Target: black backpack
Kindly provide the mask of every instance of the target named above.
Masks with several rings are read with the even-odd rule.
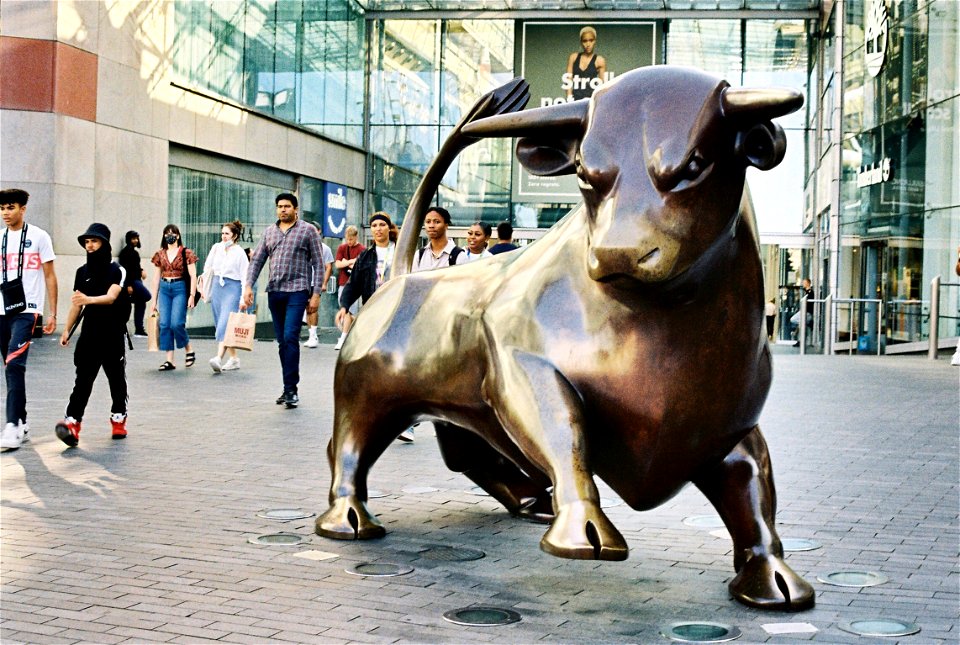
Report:
[[[448,266],[452,266],[456,264],[456,260],[459,255],[463,252],[463,249],[455,245],[451,251],[448,257]],[[421,262],[424,253],[427,247],[423,247],[419,249],[418,258],[418,262]]]

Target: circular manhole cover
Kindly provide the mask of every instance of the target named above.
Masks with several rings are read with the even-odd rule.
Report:
[[[600,497],[600,504],[601,508],[609,508],[621,505],[624,503],[621,500],[617,499]]]
[[[880,585],[886,583],[889,579],[884,575],[876,572],[855,570],[842,570],[831,572],[818,576],[817,580],[823,583],[843,587],[868,587]]]
[[[369,489],[367,495],[368,499],[379,498],[387,497],[390,494],[379,490]]]
[[[799,552],[816,550],[821,548],[823,546],[818,542],[810,539],[800,538],[783,538],[781,541],[783,548],[785,552]]]
[[[521,620],[520,614],[512,610],[494,607],[476,606],[447,611],[443,615],[444,620],[458,625],[469,626],[497,626],[511,624]]]
[[[418,553],[423,558],[436,561],[461,562],[477,560],[485,557],[485,553],[479,550],[463,547],[453,547],[441,545],[429,545]]]
[[[440,489],[428,486],[410,486],[402,489],[402,492],[409,494],[424,494],[436,492]]]
[[[369,577],[391,577],[405,575],[414,571],[413,567],[407,565],[403,565],[390,563],[359,563],[351,568],[345,569],[346,573],[353,575]]]
[[[879,617],[862,619],[839,625],[839,629],[853,634],[870,637],[900,637],[915,634],[921,631],[920,627],[910,622],[898,619]]]
[[[256,516],[266,519],[280,521],[289,521],[308,518],[314,516],[314,513],[297,508],[279,508],[263,510]]]
[[[696,516],[691,516],[684,519],[682,524],[693,527],[708,529],[723,528],[725,526],[721,518],[717,515],[700,515]]]
[[[661,631],[662,635],[673,641],[691,643],[714,643],[731,641],[741,637],[741,630],[736,627],[720,623],[708,621],[687,621],[674,623]]]
[[[307,542],[307,538],[298,534],[281,532],[280,533],[266,534],[249,538],[248,540],[251,544],[277,546],[296,546]]]
[[[490,496],[488,492],[479,486],[475,486],[470,488],[464,491],[471,495],[478,496]]]

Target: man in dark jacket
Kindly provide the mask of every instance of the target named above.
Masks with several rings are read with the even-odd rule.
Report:
[[[152,296],[150,292],[143,283],[146,275],[141,266],[141,259],[137,249],[141,247],[139,232],[132,230],[125,234],[125,245],[118,255],[118,262],[126,273],[126,279],[123,287],[128,301],[133,303],[133,307],[135,326],[135,337],[146,337],[146,331],[144,325],[144,318],[146,307],[146,303],[150,301]],[[129,312],[126,319],[129,320]]]

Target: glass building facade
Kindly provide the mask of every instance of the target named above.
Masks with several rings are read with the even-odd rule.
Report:
[[[958,242],[960,165],[957,161],[958,82],[957,3],[953,0],[847,0],[823,5],[835,13],[814,18],[781,18],[777,11],[717,12],[671,12],[654,18],[654,62],[695,66],[744,86],[778,85],[801,89],[807,98],[805,110],[781,119],[790,151],[783,165],[768,173],[749,172],[767,269],[767,297],[780,295],[783,322],[798,306],[799,281],[812,278],[818,298],[877,299],[840,308],[832,315],[819,303],[813,345],[824,348],[827,338],[852,343],[864,335],[875,339],[857,348],[873,352],[876,342],[886,346],[922,340],[929,331],[930,281],[948,271]],[[365,152],[367,163],[362,192],[353,190],[350,223],[363,224],[363,214],[383,209],[400,221],[412,194],[450,129],[483,93],[522,73],[524,23],[560,21],[548,11],[525,11],[522,18],[512,18],[509,11],[390,11],[391,4],[335,0],[216,0],[205,3],[176,0],[172,61],[177,83]],[[518,199],[512,141],[486,139],[466,149],[449,169],[436,198],[454,217],[454,236],[473,221],[513,221],[521,240],[532,240],[569,210],[577,198],[536,201]],[[957,336],[959,288],[944,287],[940,334]],[[204,216],[181,199],[183,181],[171,167],[171,219]],[[617,22],[594,10],[575,22],[600,28]],[[324,183],[325,177],[292,176],[292,186],[299,191]],[[600,36],[598,52],[613,58],[618,54]],[[779,337],[789,339],[791,330],[782,324]]]

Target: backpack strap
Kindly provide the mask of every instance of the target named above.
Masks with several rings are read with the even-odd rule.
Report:
[[[454,246],[450,253],[448,257],[448,265],[452,266],[456,264],[457,257],[463,252],[463,249],[458,246]]]

